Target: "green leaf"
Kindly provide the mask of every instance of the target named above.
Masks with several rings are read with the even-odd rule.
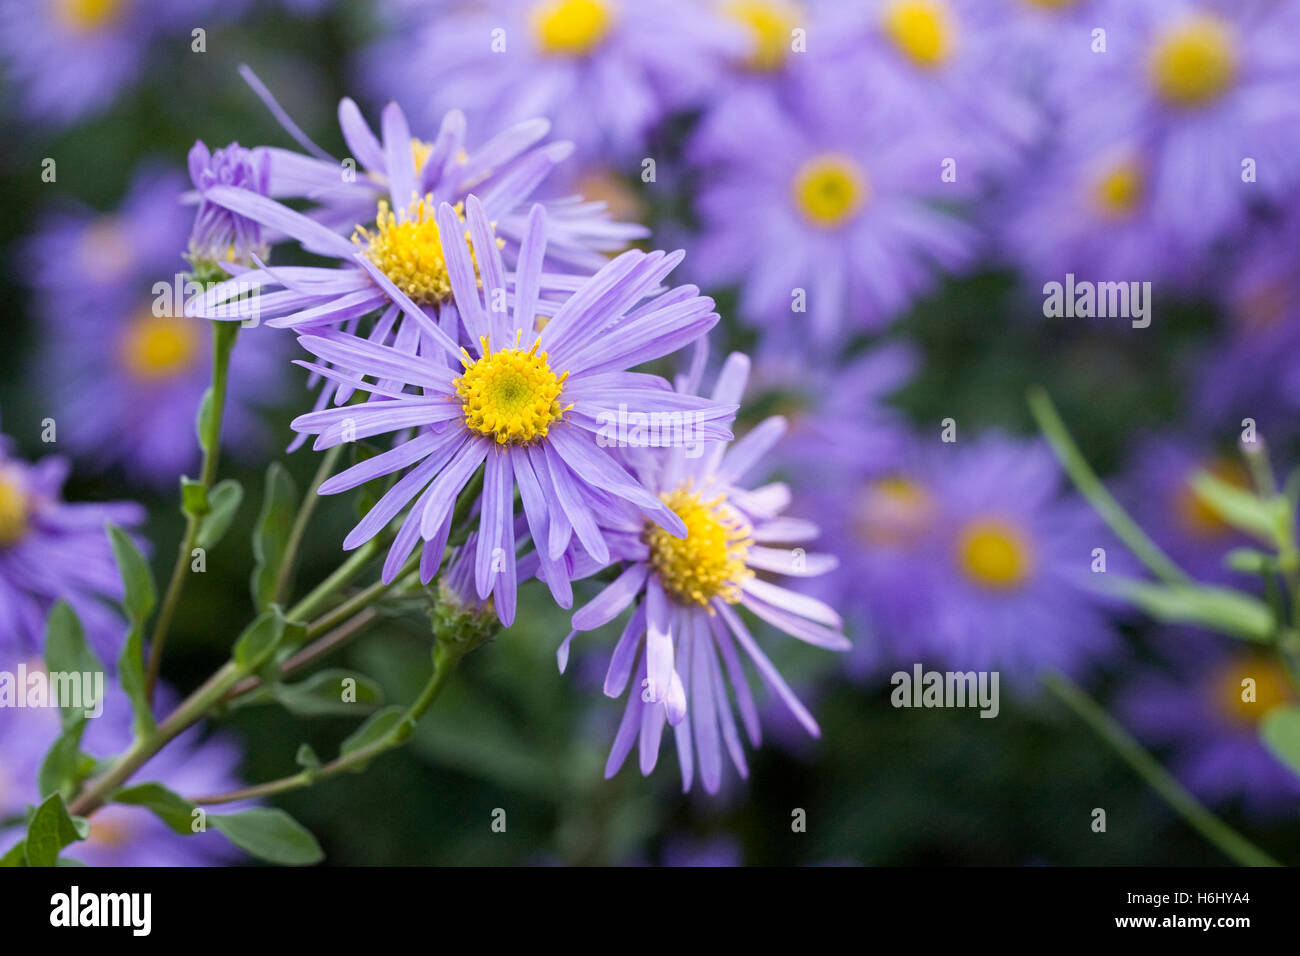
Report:
[[[233,652],[233,658],[236,664],[249,673],[256,672],[273,657],[275,650],[284,636],[286,622],[282,612],[278,605],[271,605],[254,620],[236,641]]]
[[[304,742],[298,749],[295,756],[295,762],[306,770],[313,772],[318,770],[322,767],[322,762],[311,746]]]
[[[1193,624],[1234,637],[1261,642],[1271,640],[1277,625],[1272,611],[1265,603],[1247,594],[1226,588],[1200,585],[1163,585],[1123,578],[1112,578],[1102,584],[1103,589],[1133,603],[1157,620],[1167,623]]]
[[[1231,550],[1224,556],[1224,565],[1231,570],[1252,574],[1276,573],[1277,568],[1277,561],[1275,557],[1253,548],[1247,547],[1239,547]]]
[[[212,431],[214,426],[215,398],[213,389],[209,386],[203,394],[196,417],[196,435],[200,448],[206,450],[208,438]]]
[[[196,541],[198,547],[209,550],[215,547],[227,532],[242,502],[243,496],[242,484],[233,479],[227,479],[215,484],[208,496],[208,510],[201,523]]]
[[[329,669],[317,673],[299,683],[274,685],[270,690],[271,696],[287,710],[298,716],[357,715],[373,710],[383,703],[383,693],[378,684],[364,675],[341,669]],[[355,682],[347,688],[350,700],[344,701],[345,681]]]
[[[1279,516],[1275,502],[1262,498],[1254,492],[1229,483],[1206,470],[1200,470],[1190,480],[1191,489],[1200,500],[1226,523],[1269,544],[1276,544]]]
[[[103,675],[104,667],[96,652],[87,643],[82,625],[75,611],[65,602],[60,600],[52,607],[47,621],[45,643],[45,664],[53,686],[56,674],[89,675],[93,681],[94,675]],[[95,700],[85,699],[77,706],[61,708],[62,723],[65,730],[84,721],[86,717],[85,710],[95,710]],[[89,694],[92,690],[82,685],[82,692]]]
[[[137,785],[117,791],[111,798],[111,802],[142,807],[151,811],[174,832],[181,835],[190,835],[197,832],[193,826],[195,818],[195,805],[158,783],[152,782]]]
[[[293,524],[297,497],[293,482],[286,469],[278,462],[273,462],[268,469],[262,506],[253,536],[253,548],[256,565],[252,576],[251,589],[255,605],[260,611],[274,600],[278,577]]]
[[[384,738],[401,724],[405,711],[403,707],[394,705],[383,709],[374,714],[342,742],[339,752],[340,756],[346,756]],[[353,768],[357,771],[363,770],[366,764],[360,764]]]
[[[26,848],[25,841],[21,841],[0,857],[0,868],[18,868],[27,866],[26,857]]]
[[[123,605],[131,621],[143,624],[154,609],[156,602],[156,589],[148,563],[131,537],[120,528],[110,523],[107,527],[116,561],[122,574],[125,592]]]
[[[61,850],[72,843],[85,839],[90,834],[88,825],[85,820],[77,821],[69,813],[61,795],[55,794],[47,798],[37,809],[28,824],[25,855],[28,865],[34,867],[47,867],[55,865]]]
[[[1275,756],[1295,774],[1300,775],[1300,706],[1289,705],[1275,708],[1265,715],[1260,724],[1260,733],[1262,741],[1269,750]]]
[[[42,797],[57,793],[69,797],[81,780],[82,763],[79,747],[85,724],[83,719],[64,730],[45,755],[38,773],[38,789]]]
[[[143,641],[143,622],[131,626],[118,661],[118,681],[131,702],[134,714],[133,729],[137,739],[146,736],[155,728],[155,719],[148,702],[145,687]]]
[[[262,860],[281,865],[311,865],[323,859],[324,853],[313,835],[284,811],[272,808],[254,808],[237,814],[210,817],[211,824],[237,847]]]

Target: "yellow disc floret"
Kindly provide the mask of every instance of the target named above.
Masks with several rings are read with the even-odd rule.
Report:
[[[1029,5],[1035,7],[1047,10],[1063,10],[1075,5],[1080,0],[1025,0]]]
[[[16,543],[24,537],[28,527],[30,511],[30,502],[19,478],[0,469],[0,549]]]
[[[1030,543],[1020,530],[1011,523],[1000,518],[981,518],[968,523],[960,531],[957,538],[957,556],[960,569],[975,584],[993,590],[1012,590],[1022,585],[1032,572],[1033,556]]]
[[[926,69],[934,69],[946,62],[953,51],[953,28],[947,5],[939,0],[895,0],[886,10],[883,23],[885,33],[898,49],[917,66]]]
[[[427,198],[412,201],[404,216],[399,219],[385,200],[379,200],[375,231],[358,226],[352,235],[353,242],[364,247],[366,256],[398,287],[417,304],[429,304],[444,301],[451,296],[451,286],[444,253],[431,199]]]
[[[1247,726],[1254,725],[1270,711],[1279,706],[1294,702],[1286,674],[1275,661],[1261,655],[1247,655],[1233,658],[1218,669],[1208,687],[1214,698],[1213,704],[1218,713],[1232,723]]]
[[[475,360],[462,348],[463,374],[453,382],[462,403],[465,426],[481,435],[494,438],[498,444],[526,444],[546,436],[549,428],[572,406],[561,406],[560,398],[568,372],[558,375],[549,367],[547,352],[538,352],[540,337],[526,351],[518,346],[520,334],[516,334],[516,346],[492,352],[487,337],[481,339],[483,356]]]
[[[660,496],[667,506],[681,518],[687,529],[685,538],[678,538],[656,525],[648,525],[643,537],[650,550],[649,562],[668,595],[682,604],[706,606],[716,597],[730,603],[739,601],[742,584],[754,574],[745,564],[752,541],[750,524],[726,500],[722,494],[707,498],[688,483],[674,491]]]
[[[1186,107],[1200,106],[1219,97],[1235,80],[1238,68],[1237,40],[1230,25],[1214,17],[1206,15],[1196,15],[1171,28],[1158,39],[1152,51],[1149,66],[1152,83],[1161,97],[1175,106]]]
[[[1144,178],[1142,168],[1134,161],[1128,160],[1117,163],[1103,172],[1095,181],[1093,193],[1096,206],[1105,217],[1118,219],[1128,217],[1136,211],[1142,199],[1144,191]]]
[[[853,217],[868,199],[869,189],[865,175],[853,161],[845,156],[829,154],[816,157],[803,165],[795,177],[793,190],[796,205],[801,214],[814,225],[825,228],[838,227]]]
[[[110,26],[119,19],[123,11],[124,4],[123,0],[56,0],[54,8],[57,19],[68,29],[74,32],[85,34],[96,32]]]
[[[853,512],[852,523],[855,531],[862,540],[876,546],[893,547],[903,546],[923,535],[930,525],[935,509],[932,497],[921,485],[904,476],[890,476],[870,482],[858,495]]]
[[[733,0],[724,6],[724,12],[748,30],[754,45],[745,63],[751,69],[759,71],[775,71],[784,64],[791,49],[792,32],[798,23],[800,14],[798,8],[781,0]]]
[[[599,45],[611,28],[613,19],[609,4],[600,0],[548,0],[534,6],[532,13],[532,24],[539,48],[545,53],[557,55],[580,56],[586,54]]]
[[[173,379],[190,369],[199,358],[202,340],[198,322],[188,318],[155,315],[151,312],[143,312],[129,322],[120,340],[119,353],[122,365],[133,378],[144,383],[156,383]]]

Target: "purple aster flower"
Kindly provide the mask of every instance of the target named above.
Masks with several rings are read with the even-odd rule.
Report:
[[[1241,587],[1250,585],[1252,580],[1226,568],[1224,558],[1233,547],[1252,545],[1254,540],[1232,527],[1195,494],[1191,481],[1200,471],[1207,471],[1222,481],[1244,490],[1254,488],[1251,476],[1239,453],[1222,453],[1205,444],[1164,437],[1143,441],[1119,492],[1120,500],[1139,517],[1142,527],[1179,567],[1197,581]]]
[[[107,661],[115,660],[123,636],[123,621],[104,602],[122,599],[123,587],[104,526],[108,521],[128,529],[144,521],[144,510],[133,503],[66,503],[60,495],[69,469],[65,459],[51,456],[31,465],[14,457],[11,440],[0,435],[0,655],[11,656],[38,653],[43,645],[46,617],[55,600],[64,599],[80,614],[89,640]]]
[[[830,8],[822,27],[830,45],[843,58],[835,73],[853,76],[883,101],[906,107],[908,125],[926,128],[941,148],[936,156],[956,158],[958,176],[980,182],[1004,175],[1026,158],[1027,151],[1045,133],[1042,112],[1027,95],[1022,77],[1025,64],[1009,54],[1008,18],[987,0],[870,0],[859,4],[841,4]],[[937,178],[937,158],[927,158]]]
[[[18,103],[24,115],[43,124],[62,126],[107,108],[122,89],[135,82],[145,66],[147,47],[153,38],[169,33],[187,39],[193,25],[222,7],[210,0],[180,4],[159,0],[0,0],[0,59],[5,60],[9,81],[19,92]]]
[[[671,111],[699,103],[727,55],[745,51],[744,37],[708,9],[684,0],[664,0],[651,4],[622,0],[491,0],[468,7],[435,2],[405,4],[405,11],[395,8],[391,35],[370,52],[363,66],[373,89],[381,96],[424,97],[431,119],[452,108],[463,109],[475,125],[517,122],[540,115],[550,117],[558,135],[575,143],[583,159],[629,159],[643,150],[651,130]]]
[[[268,195],[271,159],[266,149],[243,149],[237,142],[212,153],[202,141],[197,141],[188,154],[189,175],[197,192],[198,206],[190,236],[188,257],[192,264],[234,262],[248,267],[268,254],[268,246],[257,221],[235,214],[207,198],[207,191],[217,185],[238,187],[260,195]]]
[[[545,209],[534,206],[521,246],[512,313],[494,308],[494,290],[505,289],[504,266],[482,205],[471,195],[466,205],[474,259],[454,209],[444,202],[436,214],[443,236],[457,238],[442,244],[456,310],[475,344],[460,350],[438,326],[426,323],[410,348],[395,348],[336,331],[300,337],[301,345],[334,368],[304,363],[315,372],[349,382],[372,396],[366,404],[312,412],[292,422],[296,431],[317,435],[316,449],[372,436],[418,429],[414,437],[325,481],[320,490],[328,495],[410,468],[349,534],[343,545],[349,550],[374,537],[411,503],[390,550],[382,575],[391,581],[421,538],[426,542],[420,569],[426,583],[436,573],[451,526],[455,498],[481,465],[484,469],[475,570],[478,597],[492,595],[502,623],[514,621],[517,572],[513,493],[517,486],[543,577],[563,607],[571,603],[570,573],[558,563],[574,538],[603,565],[610,551],[600,528],[628,508],[678,535],[686,533],[681,519],[605,450],[609,417],[628,412],[693,418],[700,441],[725,440],[735,407],[675,393],[662,378],[623,370],[671,353],[703,336],[718,320],[711,302],[690,285],[662,291],[660,284],[681,260],[683,254],[628,252],[614,259],[557,308],[538,298],[546,239]],[[412,305],[406,314],[423,315]]]
[[[1062,102],[1062,147],[1068,152],[1114,145],[1135,147],[1140,166],[1139,193],[1149,198],[1154,221],[1181,235],[1182,243],[1203,253],[1238,230],[1255,204],[1281,198],[1300,175],[1300,52],[1292,40],[1300,26],[1300,13],[1294,5],[1263,0],[1152,0],[1146,3],[1113,3],[1105,7],[1101,23],[1107,28],[1107,51],[1075,61],[1070,94]]]
[[[204,866],[236,862],[239,853],[215,830],[188,836],[177,835],[147,809],[109,803],[92,816],[89,838],[65,848],[63,855],[92,866]],[[36,782],[46,752],[60,734],[59,714],[55,708],[7,708],[0,712],[0,752],[6,756],[0,767],[0,820],[17,817],[40,800]],[[241,755],[233,741],[225,736],[210,736],[200,741],[197,727],[181,735],[148,764],[140,779],[154,780],[187,797],[228,791],[241,785],[236,774]],[[103,715],[87,721],[82,749],[99,759],[124,751],[132,742],[130,703],[117,685],[108,684]],[[20,828],[0,829],[0,852],[7,850],[22,837]],[[174,702],[175,696],[164,686],[158,687],[160,702]],[[28,674],[44,668],[37,659],[26,663]],[[16,674],[16,660],[6,656],[4,667]],[[244,804],[232,804],[221,811],[239,810]]]
[[[741,778],[749,775],[744,749],[728,697],[728,684],[735,696],[746,734],[754,747],[761,741],[758,712],[742,663],[746,657],[810,735],[819,735],[819,727],[751,634],[737,605],[799,640],[831,650],[848,650],[838,614],[823,602],[773,582],[764,575],[817,576],[835,567],[833,556],[807,553],[803,547],[818,531],[808,522],[783,516],[790,490],[779,482],[752,489],[739,484],[783,436],[785,420],[773,416],[730,447],[720,446],[694,456],[682,447],[640,462],[640,473],[687,529],[684,537],[673,536],[644,521],[626,520],[608,527],[612,556],[623,564],[619,576],[572,617],[573,629],[558,654],[562,669],[575,633],[604,626],[630,607],[634,608],[613,652],[605,681],[605,694],[617,698],[633,683],[606,767],[606,777],[615,775],[638,740],[640,770],[648,775],[655,766],[665,723],[673,726],[684,791],[691,788],[697,763],[705,791],[715,794],[721,786],[724,747]],[[749,360],[738,352],[726,360],[712,394],[713,401],[730,407],[742,396],[748,374]],[[678,383],[681,394],[694,394],[698,385],[698,366]]]
[[[935,285],[937,271],[955,271],[971,262],[974,235],[969,226],[935,206],[966,193],[966,180],[945,184],[940,177],[944,148],[913,129],[910,118],[867,97],[851,95],[846,87],[809,82],[800,86],[806,96],[797,108],[782,107],[774,96],[760,89],[732,96],[710,114],[691,145],[689,159],[698,170],[707,171],[697,203],[702,232],[694,262],[705,283],[741,285],[739,308],[742,317],[779,335],[809,337],[823,349],[852,329],[881,327]]]
[[[865,469],[859,482],[842,484],[843,491],[809,495],[827,521],[830,542],[844,562],[836,581],[876,647],[872,656],[855,662],[859,673],[881,666],[920,661],[929,666],[1002,671],[1011,679],[1031,678],[1048,666],[1075,674],[1118,648],[1101,600],[1089,589],[1095,548],[1105,548],[1107,573],[1123,573],[1128,563],[1083,502],[1061,496],[1061,473],[1050,451],[1042,444],[989,435],[974,442],[920,447],[893,469]]]
[[[1258,723],[1273,707],[1300,703],[1287,673],[1277,658],[1235,647],[1224,649],[1221,640],[1197,639],[1180,628],[1177,639],[1176,666],[1166,670],[1149,670],[1138,675],[1119,699],[1120,714],[1143,740],[1172,750],[1171,771],[1197,796],[1213,806],[1237,802],[1253,815],[1276,818],[1293,815],[1300,800],[1300,777],[1277,760],[1260,741]]]

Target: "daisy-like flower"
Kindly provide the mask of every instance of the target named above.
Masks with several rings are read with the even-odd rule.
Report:
[[[1300,26],[1300,13],[1294,5],[1263,0],[1153,0],[1147,4],[1111,3],[1104,10],[1108,52],[1087,57],[1083,68],[1073,71],[1070,94],[1060,104],[1066,118],[1061,137],[1066,150],[1116,144],[1134,144],[1145,167],[1144,195],[1149,196],[1155,220],[1182,234],[1183,243],[1204,252],[1239,229],[1254,204],[1281,199],[1300,174],[1300,100],[1300,52],[1292,40]]]
[[[238,862],[239,855],[216,830],[180,837],[146,808],[109,803],[93,815],[88,839],[69,845],[61,854],[90,866],[210,866]],[[0,821],[21,816],[29,806],[39,802],[37,779],[45,754],[62,732],[57,708],[6,708],[0,721],[0,752],[6,757],[0,764]],[[225,792],[243,785],[236,774],[241,755],[234,740],[219,734],[200,739],[201,729],[191,728],[149,762],[150,778],[187,797]],[[107,683],[103,714],[87,721],[82,750],[102,759],[123,751],[132,743],[132,710],[126,695],[116,684]],[[28,675],[45,668],[38,658],[28,659],[6,655],[0,667],[16,674],[17,662],[24,659]],[[22,827],[0,829],[0,856],[23,837]],[[169,688],[160,684],[157,695],[163,712],[178,699]],[[249,804],[230,804],[231,811],[241,809]]]
[[[541,115],[551,117],[558,135],[575,143],[583,160],[638,157],[651,131],[670,111],[699,103],[728,53],[744,51],[744,39],[711,11],[687,0],[661,0],[652,4],[623,0],[490,0],[463,8],[434,2],[408,3],[394,12],[391,35],[369,54],[364,69],[378,95],[424,96],[432,119],[452,108],[464,109],[472,123],[509,123]]]
[[[62,126],[107,108],[122,89],[135,82],[145,65],[147,46],[156,37],[167,34],[187,40],[194,23],[223,10],[223,5],[207,0],[182,5],[162,0],[0,0],[0,57],[6,62],[8,77],[19,94],[17,103],[25,115],[40,123]]]
[[[243,149],[237,142],[212,153],[202,141],[197,141],[188,154],[188,170],[197,193],[198,205],[190,235],[188,258],[197,270],[210,269],[224,262],[252,266],[255,260],[268,256],[268,244],[257,221],[233,213],[207,198],[207,191],[217,185],[234,186],[267,196],[270,186],[270,156],[265,149]]]
[[[993,435],[971,442],[921,448],[892,469],[869,472],[857,483],[844,483],[844,497],[828,494],[809,496],[820,505],[813,516],[824,519],[844,566],[837,578],[846,604],[881,647],[881,658],[856,662],[864,673],[882,665],[922,663],[962,670],[1000,670],[1009,679],[1031,678],[1048,666],[1077,675],[1118,648],[1106,614],[1106,602],[1090,589],[1097,548],[1106,549],[1106,573],[1126,573],[1127,559],[1081,500],[1061,496],[1061,472],[1045,445]]]
[[[1044,132],[1042,113],[1026,94],[1021,75],[1025,65],[1009,54],[1008,19],[987,0],[867,0],[863,3],[831,5],[820,28],[843,61],[835,73],[855,77],[886,102],[907,106],[909,123],[927,129],[944,148],[939,156],[956,158],[960,176],[981,181],[1003,176],[1021,162]]]
[[[693,457],[684,448],[640,462],[647,482],[686,527],[685,537],[673,536],[648,521],[624,521],[610,528],[612,556],[623,563],[620,575],[572,617],[573,629],[558,654],[563,669],[575,633],[600,628],[636,604],[611,657],[604,690],[614,698],[633,687],[606,766],[606,777],[615,775],[638,740],[640,769],[648,775],[656,764],[665,723],[673,726],[684,791],[691,788],[698,759],[700,779],[710,794],[721,786],[724,748],[742,778],[749,772],[727,689],[734,693],[746,734],[754,747],[761,741],[758,713],[741,661],[746,657],[808,732],[817,737],[819,727],[755,640],[739,612],[740,607],[801,641],[832,650],[848,650],[838,614],[823,602],[773,582],[766,575],[816,576],[835,567],[833,556],[807,553],[802,546],[817,535],[816,526],[781,514],[791,498],[787,486],[776,482],[751,490],[740,483],[782,437],[785,420],[773,416],[728,448],[724,445]],[[727,358],[712,394],[713,402],[731,406],[743,395],[749,360],[738,353]],[[684,395],[696,391],[698,371],[678,382]]]
[[[270,163],[269,195],[278,198],[305,198],[317,204],[310,216],[346,234],[375,219],[381,202],[399,215],[417,198],[424,197],[430,209],[442,202],[461,203],[472,190],[483,202],[505,243],[507,261],[513,262],[534,193],[572,152],[572,143],[544,142],[552,126],[548,120],[534,117],[524,118],[471,149],[465,115],[457,108],[442,115],[437,134],[429,141],[412,136],[406,115],[395,102],[385,107],[380,134],[376,137],[352,98],[341,99],[338,111],[340,130],[352,156],[342,161],[329,156],[297,127],[259,79],[245,67],[242,74],[290,135],[309,155],[265,146]],[[590,273],[605,263],[605,254],[620,250],[649,232],[637,224],[610,221],[604,203],[573,198],[549,201],[548,261],[553,265]]]
[[[1257,575],[1246,577],[1225,567],[1224,558],[1232,548],[1252,544],[1252,539],[1223,520],[1215,510],[1194,493],[1192,481],[1202,470],[1243,491],[1253,488],[1252,478],[1239,452],[1217,450],[1209,443],[1168,437],[1152,438],[1143,441],[1128,471],[1124,486],[1117,490],[1122,501],[1140,517],[1143,528],[1171,559],[1195,580],[1241,587],[1257,583]]]
[[[1119,699],[1120,714],[1142,739],[1172,751],[1171,769],[1195,795],[1213,806],[1237,803],[1258,817],[1275,818],[1293,814],[1300,798],[1300,778],[1274,757],[1259,739],[1259,722],[1275,707],[1299,704],[1300,700],[1282,664],[1273,657],[1237,648],[1224,649],[1220,640],[1179,630],[1166,655],[1178,662],[1166,670],[1151,670],[1138,675]]]
[[[149,171],[138,176],[121,213],[102,214],[86,211],[62,214],[28,242],[24,251],[25,275],[32,276],[34,308],[45,330],[31,388],[48,401],[61,449],[99,469],[119,466],[134,480],[157,486],[174,485],[178,475],[192,468],[201,454],[194,436],[194,411],[210,380],[211,335],[203,322],[183,317],[187,267],[182,255],[193,214],[180,206],[183,178]],[[252,328],[237,348],[230,372],[229,402],[222,440],[236,454],[249,454],[264,431],[254,410],[279,392],[278,357],[274,337]]]
[[[797,109],[784,107],[771,95],[758,89],[731,97],[715,111],[692,143],[689,158],[695,168],[706,173],[697,202],[702,231],[694,263],[705,284],[740,284],[740,315],[772,333],[808,338],[824,348],[848,330],[881,327],[934,285],[937,271],[957,271],[972,260],[974,235],[969,226],[935,205],[967,194],[968,181],[941,182],[942,147],[911,130],[908,118],[834,86],[811,80],[800,85],[803,100]]]
[[[115,660],[122,638],[122,622],[105,602],[122,599],[122,584],[104,525],[109,521],[127,529],[143,522],[144,510],[133,503],[68,503],[62,500],[62,488],[69,470],[66,460],[51,456],[31,465],[15,457],[10,439],[0,435],[0,651],[9,657],[36,654],[42,649],[47,612],[57,599],[64,599],[81,615],[88,638],[106,660]]]
[[[294,420],[294,430],[315,435],[318,450],[355,439],[416,429],[418,434],[322,483],[321,493],[335,493],[410,468],[348,535],[343,547],[353,549],[378,534],[409,505],[384,565],[384,578],[391,581],[421,539],[426,543],[420,572],[430,581],[441,561],[458,494],[481,465],[484,471],[474,581],[480,599],[492,594],[499,619],[507,626],[514,619],[517,573],[514,492],[518,490],[543,577],[563,607],[571,604],[570,573],[559,563],[574,539],[603,565],[610,556],[601,528],[629,507],[675,536],[687,532],[681,518],[630,474],[603,445],[610,418],[626,412],[691,419],[700,441],[726,440],[735,407],[675,393],[662,378],[624,370],[667,355],[703,336],[718,321],[711,302],[690,285],[663,291],[660,285],[683,255],[630,251],[616,258],[555,309],[538,297],[546,240],[546,210],[534,205],[521,246],[512,313],[496,307],[495,289],[505,289],[504,266],[482,205],[473,195],[465,202],[473,255],[454,208],[444,202],[435,217],[443,236],[456,238],[442,244],[456,310],[475,344],[460,349],[437,327],[422,328],[419,343],[408,351],[340,333],[301,336],[301,345],[334,368],[306,364],[312,371],[353,382],[372,397],[366,404],[311,412]]]

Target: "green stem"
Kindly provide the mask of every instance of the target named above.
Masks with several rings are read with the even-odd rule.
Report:
[[[401,745],[409,738],[420,718],[427,712],[470,647],[454,641],[440,641],[434,653],[434,668],[420,695],[406,710],[399,721],[384,735],[366,746],[339,757],[319,768],[307,770],[276,780],[219,794],[190,798],[192,803],[200,805],[224,804],[252,798],[269,796],[310,786],[316,782],[362,766],[384,753]]]
[[[307,638],[314,638],[341,624],[376,601],[387,596],[398,596],[404,593],[418,578],[413,579],[407,576],[419,565],[420,556],[418,552],[408,562],[391,585],[385,583],[380,579],[309,624],[307,631]]]
[[[286,614],[287,620],[300,621],[308,620],[322,609],[336,592],[358,576],[379,551],[383,543],[379,538],[374,538],[357,548],[350,557],[305,597],[292,607]]]
[[[331,475],[344,446],[336,445],[328,450],[322,458],[311,484],[298,510],[289,536],[277,579],[274,602],[283,604],[288,594],[298,554],[308,526],[319,502],[318,488]]]
[[[1103,708],[1074,683],[1058,672],[1050,672],[1043,679],[1045,686],[1081,718],[1190,825],[1228,857],[1238,864],[1252,866],[1281,866],[1278,862],[1208,810],[1191,794]]]
[[[1028,401],[1032,414],[1059,461],[1079,492],[1090,504],[1115,534],[1146,567],[1167,584],[1178,585],[1190,583],[1190,579],[1139,526],[1110,493],[1091,468],[1071,437],[1045,390],[1039,387],[1029,389]]]
[[[181,733],[199,720],[218,703],[235,684],[248,674],[232,661],[225,664],[187,698],[150,734],[136,740],[105,774],[97,779],[72,802],[69,808],[74,815],[88,816],[100,807],[142,766]]]
[[[201,417],[199,438],[203,456],[200,478],[205,497],[214,484],[218,468],[221,432],[226,402],[231,354],[240,328],[237,322],[212,321],[212,362],[211,385],[203,400],[208,413]],[[166,639],[186,581],[192,553],[202,526],[203,515],[187,511],[185,529],[152,633],[145,685],[146,699],[152,704]]]

